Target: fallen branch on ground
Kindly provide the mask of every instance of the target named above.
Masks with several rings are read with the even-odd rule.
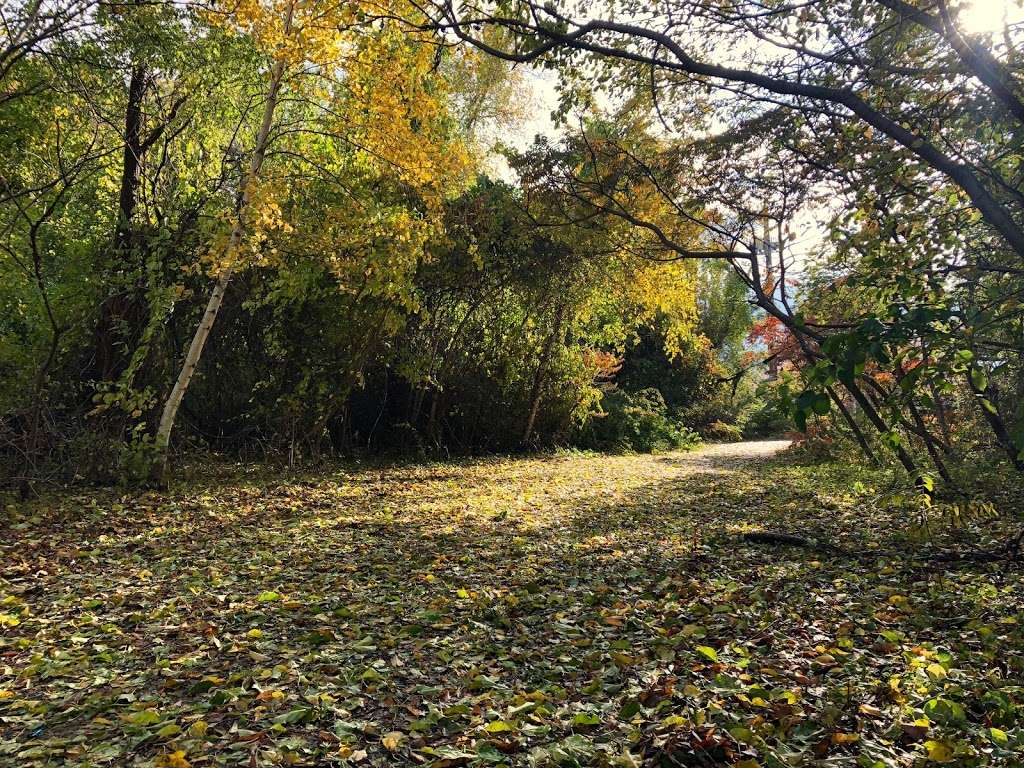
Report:
[[[810,549],[821,548],[821,545],[815,540],[798,535],[783,532],[771,531],[748,531],[741,534],[742,538],[754,543],[787,545]]]
[[[824,551],[842,556],[862,558],[867,557],[873,558],[886,557],[905,559],[910,558],[934,562],[954,563],[959,562],[965,563],[970,562],[978,563],[1004,561],[1016,562],[1021,560],[1024,529],[1004,545],[993,549],[954,550],[933,548],[920,550],[916,552],[898,552],[891,550],[869,549],[858,552],[850,551],[822,541],[791,533],[776,531],[745,531],[740,534],[741,538],[752,543],[788,546]]]

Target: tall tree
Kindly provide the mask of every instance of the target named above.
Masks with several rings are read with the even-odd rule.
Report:
[[[458,150],[444,159],[437,156],[439,145],[448,139],[435,125],[447,106],[427,82],[433,65],[429,50],[398,31],[390,16],[414,10],[399,3],[393,8],[284,0],[270,6],[255,2],[231,5],[221,21],[243,29],[267,53],[269,65],[261,119],[255,133],[247,169],[242,176],[229,232],[212,249],[207,261],[218,276],[177,378],[165,402],[156,434],[156,474],[165,478],[167,450],[178,411],[196,369],[232,277],[247,260],[265,261],[271,249],[264,249],[267,231],[293,229],[283,216],[279,196],[287,192],[277,179],[266,179],[264,164],[272,145],[290,136],[311,136],[357,147],[371,162],[389,164],[405,184],[443,194],[443,179],[457,180],[463,172]],[[372,276],[373,290],[391,290],[403,284],[393,262],[364,266],[365,276]],[[405,215],[392,234],[399,242],[410,239],[409,230],[419,228],[415,219]],[[296,104],[286,124],[274,124],[285,88],[290,102]],[[321,233],[339,234],[338,210],[321,222]],[[303,160],[301,154],[282,147],[282,154]],[[333,181],[344,190],[350,180],[336,177]]]
[[[434,25],[506,61],[566,64],[565,105],[570,107],[586,93],[584,77],[645,105],[677,143],[657,159],[619,148],[638,179],[664,196],[684,218],[693,218],[691,200],[711,201],[717,214],[703,220],[711,253],[678,242],[637,208],[623,173],[565,173],[567,191],[656,234],[682,259],[726,258],[746,283],[755,302],[794,334],[810,367],[797,408],[804,416],[830,409],[827,388],[839,382],[910,473],[918,473],[916,461],[899,441],[898,428],[932,446],[912,415],[926,394],[919,384],[967,372],[966,361],[982,355],[986,371],[1016,366],[1007,340],[993,338],[995,330],[1017,326],[1020,265],[1024,257],[1024,212],[1019,139],[1022,129],[1021,49],[1024,30],[1018,23],[989,36],[970,35],[943,1],[913,6],[892,0],[840,3],[813,2],[766,11],[759,3],[668,0],[643,7],[613,0],[585,13],[571,3],[543,4],[521,0],[497,5],[436,3]],[[760,224],[767,216],[781,225],[815,197],[820,210],[837,213],[831,234],[839,251],[857,255],[855,284],[868,287],[858,314],[812,322],[797,309],[776,255],[761,246]],[[996,397],[983,392],[975,397],[996,437],[1011,457],[1022,455]],[[863,377],[865,354],[894,374],[908,360],[921,369],[893,389]],[[496,46],[477,30],[502,29],[507,43]],[[983,312],[967,309],[971,292],[987,294]],[[984,346],[966,343],[983,327]],[[918,402],[897,395],[904,387]]]

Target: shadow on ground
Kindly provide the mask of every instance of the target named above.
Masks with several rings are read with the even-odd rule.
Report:
[[[794,530],[866,545],[893,526],[851,493],[851,468],[806,468],[771,458],[779,442],[712,446],[697,453],[630,457],[570,456],[350,470],[286,481],[264,476],[172,494],[120,498],[83,495],[54,500],[17,524],[2,549],[4,616],[0,654],[0,757],[25,765],[274,765],[430,763],[608,765],[618,760],[698,766],[798,756],[846,765],[862,754],[890,753],[896,765],[922,756],[922,739],[900,737],[899,724],[948,700],[954,714],[932,728],[952,749],[979,750],[985,728],[1015,714],[1022,663],[1003,654],[1020,647],[1018,578],[989,568],[958,572],[944,583],[914,565],[747,544],[737,532],[756,526]]]

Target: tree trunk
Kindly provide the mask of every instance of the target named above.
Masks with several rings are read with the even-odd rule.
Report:
[[[141,162],[143,151],[142,141],[143,105],[147,89],[148,70],[144,65],[136,63],[132,66],[125,109],[124,143],[119,191],[118,214],[113,240],[114,270],[130,270],[131,266],[123,263],[131,248],[132,222],[137,204]],[[145,308],[139,306],[139,297],[134,288],[130,287],[119,291],[102,302],[99,309],[99,319],[94,332],[94,357],[93,370],[98,381],[111,381],[119,376],[125,364],[124,357],[118,350],[119,339],[134,336],[133,330],[140,325]],[[132,327],[127,334],[122,334],[124,324]]]
[[[226,289],[232,276],[232,269],[229,265],[221,272],[208,301],[206,309],[191,342],[181,370],[164,406],[155,440],[156,454],[153,469],[153,480],[163,487],[167,481],[167,461],[170,438],[179,408],[201,357],[202,352],[223,301]],[[256,140],[248,171],[242,182],[238,214],[229,239],[228,253],[233,254],[239,247],[246,232],[246,221],[252,185],[259,179],[266,151],[281,84],[285,69],[285,59],[277,60],[272,68],[261,125]],[[291,10],[290,5],[285,30],[290,28]]]
[[[944,446],[943,451],[949,455],[953,455],[954,449],[951,430],[947,413],[942,394],[938,390],[934,383],[930,382],[929,387],[931,397],[935,405],[935,413],[942,433]]]
[[[914,427],[911,431],[917,434],[924,444],[933,464],[944,481],[952,485],[952,480],[938,451],[939,442],[928,429],[924,420],[914,402],[912,392],[908,395],[907,408],[911,415]],[[902,382],[907,374],[901,364],[897,364],[894,372],[898,382]],[[946,446],[941,447],[948,450]]]
[[[874,465],[880,466],[881,464],[856,421],[842,400],[832,387],[827,387],[826,390],[850,428],[863,452]]]
[[[880,434],[890,431],[890,427],[883,419],[864,393],[853,381],[843,384],[847,390],[862,409],[865,415]],[[919,474],[915,461],[901,445],[895,445],[893,449],[899,461],[904,468],[912,477],[919,478]]]
[[[1015,469],[1024,473],[1024,459],[1021,455],[1024,451],[1016,446],[1013,439],[1001,417],[996,409],[995,398],[991,396],[991,384],[988,385],[987,390],[982,390],[977,387],[972,376],[973,368],[969,367],[966,373],[966,377],[971,391],[974,395],[983,415],[993,432],[999,445],[1003,448]]]
[[[530,408],[521,442],[525,447],[529,442],[539,411],[542,393],[542,389],[547,372],[547,368],[552,354],[555,343],[561,333],[565,304],[560,304],[557,311],[555,321],[555,328],[545,341],[535,374],[531,390],[530,403]]]
[[[431,403],[425,433],[428,440],[438,445],[441,443],[438,434],[437,418],[440,407],[441,398],[444,396],[444,392],[436,384],[432,390]]]
[[[122,250],[129,245],[131,231],[131,223],[137,203],[142,147],[142,105],[146,90],[148,73],[146,67],[136,63],[132,68],[125,114],[125,139],[119,195],[118,221],[115,236],[115,249]]]
[[[934,465],[942,478],[947,484],[952,484],[952,480],[937,448],[937,442],[928,430],[923,418],[912,400],[908,404],[908,409],[910,412],[922,440]]]

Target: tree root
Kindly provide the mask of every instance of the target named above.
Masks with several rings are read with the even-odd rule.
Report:
[[[811,550],[817,550],[840,556],[859,558],[892,558],[921,560],[932,563],[963,563],[1020,562],[1024,557],[1024,530],[1003,545],[992,549],[952,550],[933,548],[912,552],[877,549],[869,549],[858,552],[847,550],[826,542],[791,533],[778,531],[747,531],[740,534],[741,538],[751,543],[798,547]]]

